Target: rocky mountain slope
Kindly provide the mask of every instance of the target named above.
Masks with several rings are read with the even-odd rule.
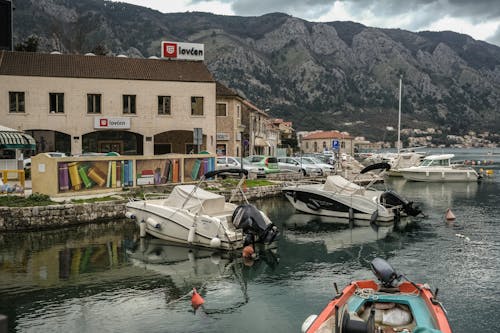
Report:
[[[397,29],[376,29],[352,22],[314,23],[279,13],[253,17],[222,16],[196,12],[167,14],[134,5],[98,0],[15,0],[14,25],[14,44],[21,42],[31,35],[36,35],[40,40],[39,51],[46,52],[56,50],[66,53],[83,53],[98,50],[110,55],[125,54],[135,57],[159,56],[161,40],[191,41],[205,44],[205,61],[215,78],[238,91],[263,109],[269,108],[272,115],[293,121],[295,129],[333,129],[346,130],[355,135],[364,135],[373,140],[387,139],[386,126],[396,127],[400,76],[403,78],[402,127],[420,128],[438,127],[459,135],[470,130],[498,131],[500,127],[500,48],[464,35],[451,32],[426,32],[414,33]]]

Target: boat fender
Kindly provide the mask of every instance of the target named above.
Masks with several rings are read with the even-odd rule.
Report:
[[[140,237],[142,237],[142,238],[146,236],[146,224],[143,219],[139,224],[140,233]]]
[[[196,230],[194,226],[191,226],[189,229],[188,235],[187,239],[188,243],[192,244],[194,241]]]
[[[311,314],[305,319],[301,327],[301,332],[303,333],[307,332],[307,331],[316,319],[319,316],[315,314]]]
[[[136,219],[135,213],[134,215],[132,212],[126,212],[125,217],[131,219]]]
[[[154,219],[150,217],[149,216],[146,220],[146,223],[151,227],[155,229],[160,229],[161,226],[159,222],[158,222]]]
[[[215,237],[210,240],[210,246],[213,248],[220,248],[221,246],[221,242],[220,238],[216,237]]]

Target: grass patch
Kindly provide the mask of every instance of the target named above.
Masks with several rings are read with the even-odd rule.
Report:
[[[270,181],[263,179],[256,179],[248,180],[248,178],[245,182],[247,188],[257,187],[264,186],[274,185],[274,183]],[[221,182],[221,184],[226,188],[234,188],[238,184],[239,180],[235,179],[226,179]]]
[[[119,200],[117,197],[113,196],[106,196],[104,197],[98,197],[82,199],[71,199],[71,202],[77,204],[89,203],[102,202]]]
[[[42,206],[46,206],[50,205],[59,204],[58,202],[52,201],[48,195],[35,193],[26,197],[22,196],[10,195],[0,196],[0,206],[15,207],[23,207]]]

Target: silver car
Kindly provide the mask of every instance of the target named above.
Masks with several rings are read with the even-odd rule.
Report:
[[[313,164],[309,163],[302,158],[288,157],[278,157],[278,165],[281,170],[287,170],[297,172],[301,172],[305,176],[321,176],[322,172],[321,168]]]
[[[313,157],[302,157],[302,161],[307,163],[316,165],[318,167],[322,170],[322,174],[326,176],[327,175],[331,175],[335,174],[335,166],[327,163],[322,162],[320,159]]]
[[[241,162],[240,164],[241,159],[239,157],[225,156],[218,156],[216,159],[216,170],[231,169],[241,169]],[[249,164],[243,159],[243,168],[250,173],[254,173],[258,177],[265,177],[265,172],[264,168],[263,168]]]

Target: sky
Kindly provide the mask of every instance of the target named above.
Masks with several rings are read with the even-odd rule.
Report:
[[[154,9],[164,13],[175,12],[200,11],[223,15],[256,16],[274,12],[281,12],[313,22],[348,21],[357,22],[370,27],[387,28],[398,28],[415,32],[424,30],[437,31],[449,30],[469,35],[475,39],[484,41],[500,46],[500,0],[494,0],[327,0],[120,0],[120,1],[134,4]]]

